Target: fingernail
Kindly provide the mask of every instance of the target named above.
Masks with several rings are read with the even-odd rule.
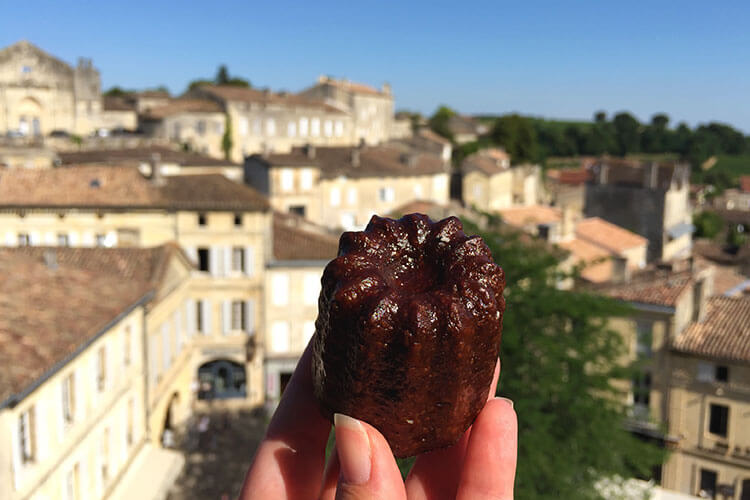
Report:
[[[336,445],[340,466],[340,473],[342,481],[349,484],[357,485],[367,483],[371,473],[371,451],[369,438],[362,424],[357,420],[346,415],[335,413],[334,418]]]
[[[503,397],[496,397],[495,399],[501,400],[506,402],[506,403],[510,405],[511,408],[514,408],[514,403],[511,399]]]

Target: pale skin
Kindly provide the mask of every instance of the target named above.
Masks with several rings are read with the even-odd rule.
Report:
[[[274,499],[291,500],[318,498],[324,500],[406,499],[413,500],[471,499],[476,500],[509,500],[513,498],[517,443],[517,421],[511,400],[494,397],[500,370],[499,361],[496,367],[487,402],[474,423],[453,447],[419,455],[407,479],[403,480],[387,442],[381,433],[366,423],[338,413],[335,417],[335,448],[326,465],[324,452],[331,424],[321,416],[313,392],[311,374],[311,352],[308,345],[284,394],[248,472],[239,499],[244,500]]]

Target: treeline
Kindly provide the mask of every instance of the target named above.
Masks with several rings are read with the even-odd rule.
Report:
[[[664,113],[655,114],[648,123],[642,123],[630,113],[622,112],[609,117],[605,112],[596,112],[591,122],[570,122],[527,117],[516,114],[498,116],[480,116],[476,118],[489,125],[489,132],[476,143],[459,147],[458,156],[468,154],[480,147],[487,145],[503,146],[516,163],[531,162],[543,163],[548,157],[595,156],[606,154],[617,156],[637,154],[673,154],[697,167],[712,155],[737,155],[750,153],[750,137],[727,125],[714,122],[692,128],[683,122],[671,128],[669,117]],[[442,106],[428,122],[433,130],[444,135],[447,127],[446,122],[452,111]]]

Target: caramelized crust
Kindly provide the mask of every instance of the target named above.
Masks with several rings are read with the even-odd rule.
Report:
[[[386,437],[395,455],[401,457],[414,455],[454,444],[475,419],[486,400],[500,346],[505,284],[503,270],[494,263],[489,249],[479,236],[466,237],[459,219],[452,217],[434,223],[423,214],[411,214],[395,220],[373,216],[364,232],[345,232],[340,239],[338,257],[329,263],[324,271],[313,348],[313,376],[315,392],[324,414],[330,419],[336,411],[369,422]]]

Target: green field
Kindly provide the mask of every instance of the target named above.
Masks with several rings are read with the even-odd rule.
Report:
[[[734,156],[726,155],[722,155],[717,157],[717,162],[708,170],[715,173],[722,172],[727,174],[735,183],[740,175],[750,175],[750,155],[740,155]]]

